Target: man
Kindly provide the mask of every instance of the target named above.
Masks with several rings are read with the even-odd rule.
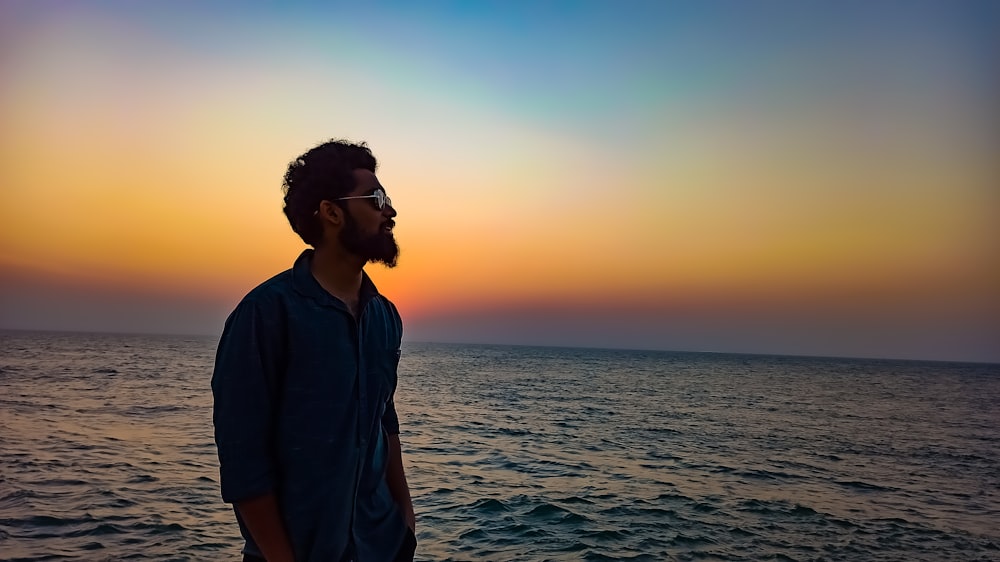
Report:
[[[222,497],[233,505],[245,543],[243,560],[275,562],[411,560],[416,546],[414,513],[401,459],[398,422],[393,400],[401,342],[401,321],[395,306],[378,292],[362,267],[372,261],[395,267],[398,250],[392,231],[396,213],[375,174],[376,160],[366,145],[331,140],[306,152],[290,164],[284,178],[284,211],[294,231],[312,248],[304,251],[290,268],[250,291],[229,316],[219,344],[213,378],[215,438],[219,453]]]

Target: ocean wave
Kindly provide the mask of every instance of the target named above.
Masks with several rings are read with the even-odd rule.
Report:
[[[753,358],[753,371],[725,356],[520,349],[500,346],[407,346],[401,362],[396,404],[401,419],[404,460],[417,514],[418,560],[815,560],[932,561],[951,554],[970,561],[1000,559],[999,504],[992,485],[1000,474],[999,439],[983,415],[1000,402],[1000,376],[982,377],[981,367],[864,363]],[[212,437],[210,379],[215,340],[60,338],[13,346],[46,353],[0,351],[5,453],[0,457],[0,557],[6,560],[221,560],[237,558],[241,540],[230,507],[219,498],[217,459]],[[853,390],[863,385],[880,387],[863,396]],[[877,413],[866,399],[881,401]]]

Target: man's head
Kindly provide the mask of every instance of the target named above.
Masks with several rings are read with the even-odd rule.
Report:
[[[398,250],[392,232],[396,213],[374,173],[378,163],[365,143],[355,144],[344,141],[331,140],[310,150],[290,163],[283,182],[284,200],[283,210],[293,229],[306,243],[318,248],[325,244],[339,244],[347,251],[367,261],[378,261],[392,268],[396,263]]]

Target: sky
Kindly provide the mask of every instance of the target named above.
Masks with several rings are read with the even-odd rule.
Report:
[[[369,274],[403,314],[406,340],[1000,362],[1000,33],[1000,6],[993,2],[579,1],[277,3],[3,0],[0,4],[0,328],[219,335],[228,313],[248,290],[291,265],[304,246],[281,215],[281,179],[289,160],[330,137],[367,142],[379,160],[378,175],[397,209],[398,268],[368,267]]]

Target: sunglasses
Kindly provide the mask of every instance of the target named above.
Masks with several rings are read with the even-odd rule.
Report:
[[[372,194],[360,196],[351,196],[338,198],[334,200],[365,199],[374,198],[377,209],[382,210],[387,205],[391,206],[391,200],[382,188],[377,188]]]

